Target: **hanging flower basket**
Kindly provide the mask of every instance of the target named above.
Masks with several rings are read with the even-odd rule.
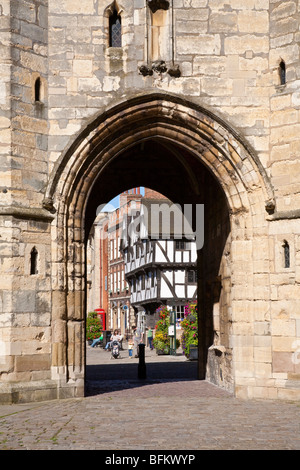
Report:
[[[170,337],[168,332],[170,324],[170,312],[166,306],[160,306],[156,311],[159,315],[159,319],[155,326],[155,335],[153,341],[154,348],[156,349],[157,355],[166,355],[170,354]],[[180,344],[179,339],[176,342],[176,348],[178,348]]]
[[[187,358],[193,359],[197,359],[198,355],[198,330],[197,307],[197,303],[191,303],[185,306],[185,314],[184,318],[181,322],[182,333],[181,338],[181,343],[184,353]]]

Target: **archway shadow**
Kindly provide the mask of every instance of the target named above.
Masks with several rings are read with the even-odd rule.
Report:
[[[85,392],[86,396],[92,396],[102,394],[111,391],[119,391],[131,388],[136,388],[155,383],[160,383],[197,380],[197,361],[183,362],[170,362],[150,363],[146,364],[146,378],[138,378],[138,363],[124,364],[120,361],[117,365],[114,363],[112,364],[86,365],[86,388]]]

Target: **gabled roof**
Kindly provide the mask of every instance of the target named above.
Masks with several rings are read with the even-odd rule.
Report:
[[[122,241],[121,248],[124,249],[127,245],[132,245],[139,240],[144,240],[149,239],[153,240],[172,239],[181,240],[183,239],[194,240],[194,234],[191,225],[183,213],[180,205],[174,203],[168,199],[164,199],[142,198],[140,207],[138,211],[134,211],[126,217],[123,221]]]

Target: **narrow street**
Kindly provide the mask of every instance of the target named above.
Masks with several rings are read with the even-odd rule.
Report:
[[[0,406],[0,450],[102,450],[99,459],[114,454],[115,458],[124,455],[138,455],[138,451],[172,451],[176,453],[189,450],[197,456],[197,450],[300,450],[300,406],[295,403],[253,400],[243,401],[209,383],[195,379],[196,363],[188,361],[182,356],[157,356],[154,351],[146,350],[146,362],[147,378],[143,380],[137,378],[138,359],[130,359],[127,350],[122,351],[122,359],[110,359],[110,353],[100,348],[87,347],[87,396],[83,398],[37,403]],[[199,466],[201,462],[198,455],[193,462]]]
[[[138,378],[138,368],[139,360],[134,357],[130,358],[127,349],[127,344],[124,342],[124,348],[121,352],[121,358],[116,360],[111,358],[111,354],[98,347],[94,348],[88,347],[87,352],[86,383],[87,381],[87,394],[101,392],[104,385],[106,390],[110,387],[113,389],[117,388],[119,389],[138,386],[142,388],[145,384],[195,380],[197,380],[197,361],[188,361],[183,354],[181,349],[177,350],[176,356],[168,355],[160,356],[156,354],[155,350],[151,351],[147,346],[145,350],[146,379],[142,380]]]

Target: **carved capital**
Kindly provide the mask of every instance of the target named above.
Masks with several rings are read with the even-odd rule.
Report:
[[[157,73],[162,74],[160,73],[165,73],[167,71],[167,67],[166,66],[165,61],[159,60],[154,62],[153,62],[152,66],[152,70]]]
[[[273,214],[275,211],[275,201],[271,199],[271,200],[266,201],[265,207],[267,212],[269,213],[267,214]]]
[[[151,68],[146,65],[143,65],[139,67],[139,71],[141,75],[146,76],[150,75],[149,76],[153,75],[153,72]]]
[[[148,5],[153,14],[154,13],[158,10],[162,9],[163,10],[168,10],[170,2],[167,0],[147,0]]]
[[[49,198],[45,198],[42,204],[44,209],[45,209],[51,213],[55,213],[56,211],[55,207],[54,206],[52,198],[48,197]]]
[[[181,71],[179,65],[176,64],[174,65],[168,69],[168,74],[172,77],[177,78],[181,76]]]

